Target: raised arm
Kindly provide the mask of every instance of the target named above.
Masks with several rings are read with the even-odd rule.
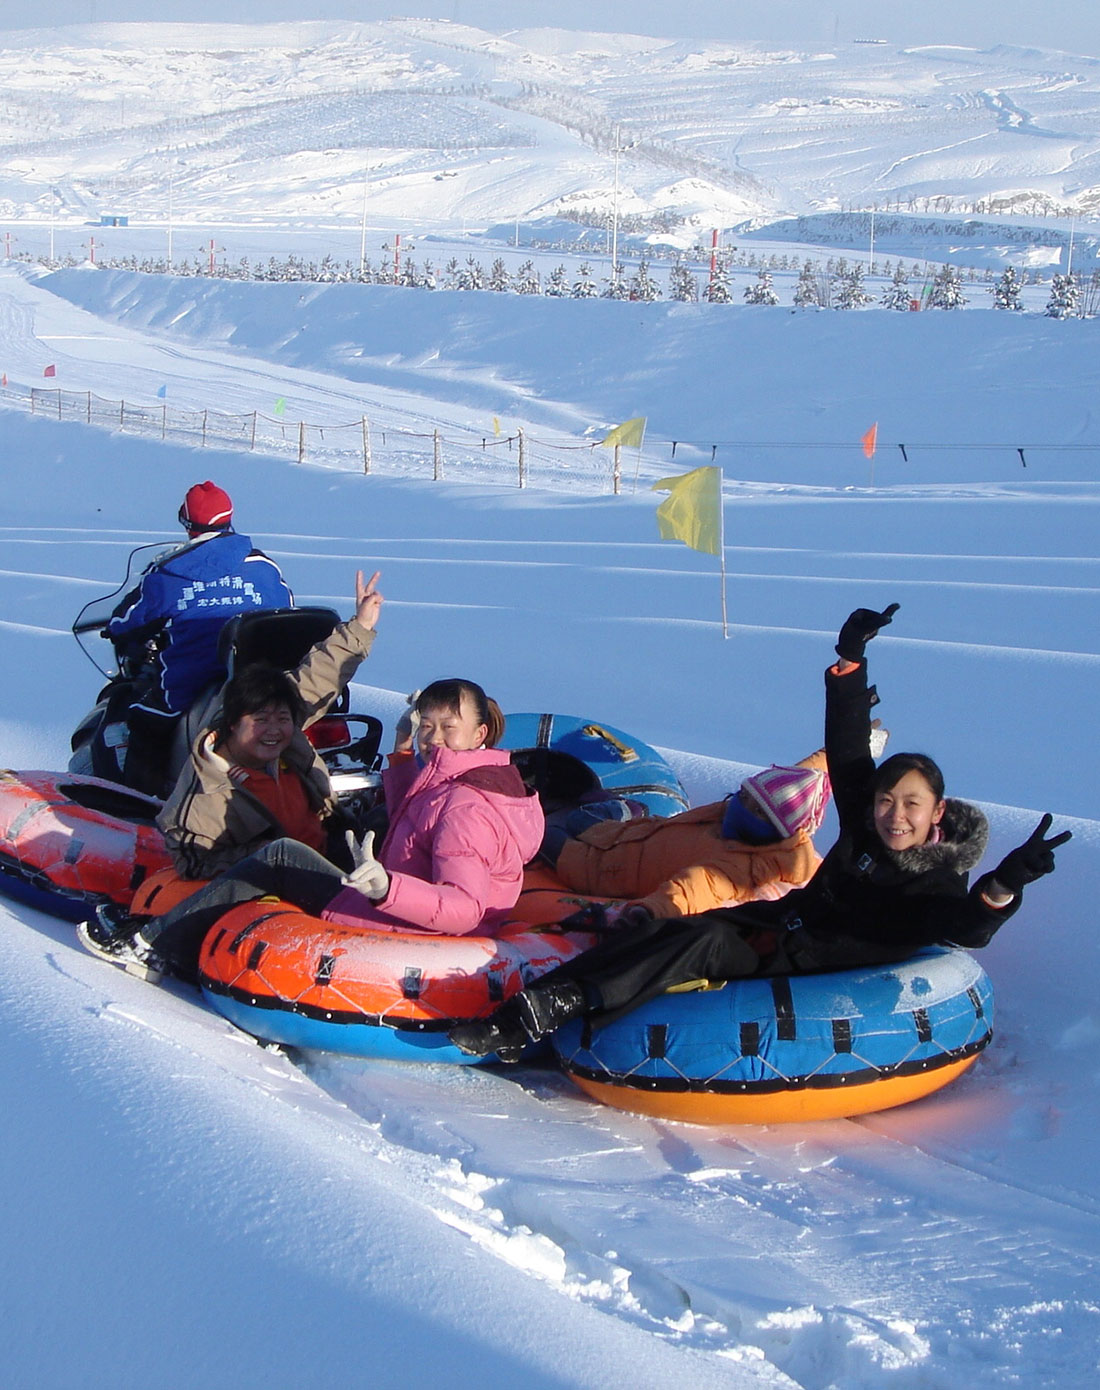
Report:
[[[333,630],[329,636],[311,648],[292,676],[306,708],[305,726],[309,725],[324,713],[351,678],[362,661],[370,652],[383,599],[377,587],[381,572],[376,571],[366,583],[361,570],[356,572],[356,607],[353,617]]]
[[[835,648],[839,659],[826,673],[825,746],[830,780],[841,824],[853,824],[853,818],[865,815],[867,786],[875,769],[870,750],[871,719],[870,710],[878,698],[874,688],[868,687],[865,648],[881,628],[889,624],[899,605],[891,604],[884,610],[856,609],[841,628]]]

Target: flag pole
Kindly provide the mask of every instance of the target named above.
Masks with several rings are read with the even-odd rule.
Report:
[[[721,603],[723,637],[727,639],[729,635],[728,628],[726,582],[725,545],[725,538],[723,492],[723,474],[720,464],[717,469],[718,477],[719,554],[720,561]]]

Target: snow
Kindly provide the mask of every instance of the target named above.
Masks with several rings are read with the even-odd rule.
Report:
[[[0,590],[0,749],[9,768],[63,767],[70,733],[100,682],[67,630],[80,605],[117,585],[133,545],[168,538],[183,489],[211,476],[234,496],[240,526],[277,558],[300,600],[349,608],[355,567],[380,565],[387,599],[375,648],[353,689],[357,705],[393,720],[408,690],[439,674],[471,674],[511,709],[550,709],[610,721],[665,749],[696,802],[725,794],[749,768],[798,757],[821,741],[821,678],[840,620],[856,605],[903,605],[870,654],[894,748],[927,747],[945,766],[950,791],[986,807],[993,863],[1049,810],[1075,837],[982,958],[997,991],[997,1033],[989,1049],[955,1085],[915,1105],[846,1122],[709,1130],[622,1114],[586,1100],[557,1072],[294,1058],[256,1046],[179,985],[150,988],[79,952],[71,927],[21,906],[0,902],[0,997],[7,1026],[0,1089],[9,1140],[0,1150],[5,1207],[0,1286],[8,1327],[4,1377],[10,1385],[321,1386],[341,1379],[414,1385],[716,1386],[859,1390],[1088,1385],[1097,1373],[1100,1323],[1100,967],[1093,914],[1100,888],[1096,710],[1100,699],[1096,323],[972,309],[960,314],[808,313],[723,306],[584,302],[366,287],[236,284],[74,269],[46,275],[0,266],[0,437],[6,474]],[[278,397],[317,426],[369,414],[377,432],[372,476],[335,451],[307,459],[181,444],[27,413],[29,387],[49,385],[155,408],[164,382],[173,408],[269,412]],[[537,487],[516,488],[513,458],[433,483],[421,457],[379,439],[385,429],[490,433],[493,414],[559,446],[645,412],[648,442],[620,497],[608,494],[606,457],[546,465]],[[724,467],[731,637],[723,641],[713,560],[657,538],[651,481],[710,460]],[[615,74],[661,49],[557,35],[541,45],[545,61],[590,51]],[[873,476],[858,441],[873,420],[881,426]],[[989,55],[936,53],[921,62],[983,64]]]

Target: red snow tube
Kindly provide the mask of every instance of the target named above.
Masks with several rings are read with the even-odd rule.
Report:
[[[128,908],[136,888],[148,874],[170,863],[162,836],[153,821],[161,803],[120,785],[97,778],[57,772],[0,770],[0,889],[55,914],[80,920],[98,903],[108,900]]]

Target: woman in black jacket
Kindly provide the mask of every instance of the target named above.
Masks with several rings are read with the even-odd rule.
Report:
[[[599,1024],[611,1021],[670,988],[696,981],[835,970],[905,959],[921,947],[940,942],[981,948],[1019,907],[1023,886],[1054,869],[1053,850],[1071,837],[1068,831],[1046,840],[1052,817],[1046,814],[1030,838],[969,888],[967,875],[982,857],[989,833],[985,815],[974,805],[945,797],[942,772],[925,754],[899,753],[876,768],[869,751],[870,710],[877,697],[868,685],[864,645],[893,618],[897,603],[880,612],[858,609],[843,624],[836,647],[839,659],[826,673],[825,747],[841,833],[808,884],[777,901],[750,903],[664,921],[649,919],[623,926],[601,943],[527,987],[489,1017],[455,1026],[450,1039],[466,1053],[516,1060],[523,1047],[583,1013]]]

